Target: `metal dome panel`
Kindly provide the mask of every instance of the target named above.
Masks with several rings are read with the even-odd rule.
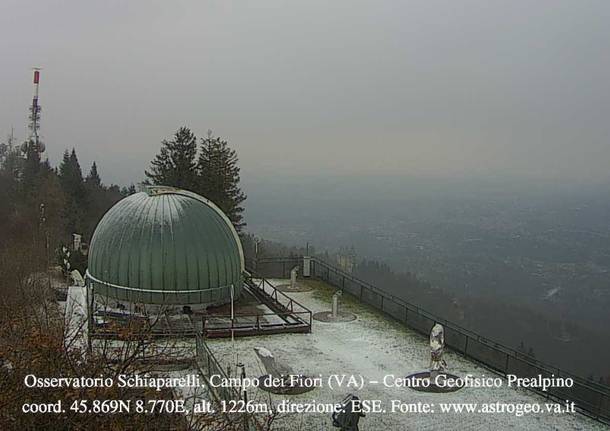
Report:
[[[153,304],[222,304],[230,301],[232,285],[236,296],[241,289],[244,260],[240,240],[232,224],[225,214],[210,201],[194,193],[174,188],[161,186],[148,186],[145,191],[127,197],[115,204],[103,217],[96,228],[90,246],[88,262],[87,278],[96,293],[124,301]]]

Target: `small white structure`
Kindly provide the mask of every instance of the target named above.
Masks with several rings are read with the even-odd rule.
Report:
[[[71,271],[70,276],[72,280],[74,286],[78,286],[82,287],[85,286],[85,281],[84,279],[78,270],[75,270]]]
[[[304,256],[303,259],[303,277],[310,277],[311,275],[311,259],[313,259],[309,256]]]
[[[430,369],[430,379],[433,380],[440,373],[444,370],[447,365],[443,358],[444,346],[445,345],[444,338],[444,327],[437,322],[432,328],[430,334],[430,348],[431,352]]]
[[[280,378],[283,376],[297,375],[290,366],[281,363],[276,360],[271,351],[263,347],[255,347],[254,350],[259,359],[263,365],[267,374],[269,374],[275,378]]]
[[[352,321],[356,319],[356,315],[350,312],[340,310],[340,299],[342,296],[343,291],[339,290],[333,293],[331,303],[331,311],[317,312],[313,314],[313,319],[324,322],[333,323],[341,323],[348,322]]]
[[[339,314],[339,299],[342,294],[342,291],[338,291],[333,294],[332,301],[332,309],[331,307],[332,316],[334,319],[338,318]]]
[[[297,276],[298,270],[298,266],[295,266],[290,272],[290,288],[294,290],[295,289],[296,289]]]

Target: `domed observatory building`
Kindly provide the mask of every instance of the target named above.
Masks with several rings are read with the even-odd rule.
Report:
[[[143,306],[146,310],[201,310],[207,307],[230,303],[232,298],[237,298],[242,290],[244,279],[244,258],[241,243],[237,233],[227,216],[209,200],[194,193],[170,187],[160,186],[147,186],[145,190],[122,199],[105,214],[95,229],[90,245],[86,278],[90,293],[95,300],[116,309],[141,311]]]

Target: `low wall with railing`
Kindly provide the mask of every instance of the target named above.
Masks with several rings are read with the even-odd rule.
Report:
[[[560,402],[573,401],[581,412],[610,425],[610,389],[552,366],[545,364],[501,344],[488,339],[460,326],[441,318],[378,288],[328,263],[316,258],[311,258],[310,274],[345,292],[359,298],[361,302],[365,303],[424,335],[428,336],[433,325],[438,322],[445,327],[445,345],[466,357],[501,375],[515,375],[519,377],[551,377],[570,378],[575,382],[571,388],[559,387],[548,388],[546,392],[537,391],[542,395]],[[288,277],[291,268],[298,265],[302,269],[303,259],[298,257],[260,259],[257,271],[269,277]],[[267,268],[272,275],[266,273]]]
[[[288,257],[269,257],[250,260],[246,262],[246,267],[251,269],[255,272],[262,275],[267,278],[290,278],[290,272],[295,266],[299,268],[298,271],[299,275],[302,275],[302,265],[303,261],[302,257],[296,256],[290,256]]]

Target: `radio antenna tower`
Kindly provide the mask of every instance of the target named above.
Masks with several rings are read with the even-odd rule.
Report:
[[[37,151],[41,153],[45,151],[45,146],[41,141],[39,136],[40,122],[41,107],[38,102],[39,96],[40,68],[35,67],[33,70],[34,71],[33,76],[34,91],[32,103],[29,109],[29,122],[28,126],[30,130],[29,143],[30,145],[34,145]],[[27,152],[27,147],[25,149]]]

